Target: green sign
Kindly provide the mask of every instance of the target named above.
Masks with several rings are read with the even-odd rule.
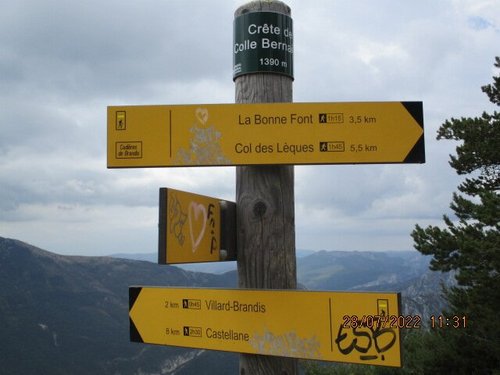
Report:
[[[267,72],[287,75],[293,78],[293,30],[291,17],[281,13],[269,12],[251,12],[240,15],[234,19],[233,69],[233,79],[245,74]]]

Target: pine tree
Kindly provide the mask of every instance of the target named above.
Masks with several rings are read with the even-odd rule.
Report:
[[[460,175],[466,176],[465,180],[458,186],[459,193],[454,193],[450,207],[457,218],[451,218],[444,215],[444,227],[430,226],[424,229],[417,224],[412,234],[415,248],[424,255],[432,255],[431,269],[437,271],[455,271],[458,285],[446,292],[450,310],[445,312],[446,316],[465,316],[466,328],[444,328],[439,334],[441,343],[447,346],[446,350],[441,350],[427,363],[429,370],[468,374],[500,374],[500,194],[500,113],[494,110],[493,114],[484,113],[479,117],[446,120],[438,131],[437,139],[459,141],[455,155],[450,155],[450,165]],[[493,83],[482,87],[482,91],[487,94],[491,102],[500,107],[500,75],[493,78]],[[500,68],[500,57],[495,58],[495,67]]]

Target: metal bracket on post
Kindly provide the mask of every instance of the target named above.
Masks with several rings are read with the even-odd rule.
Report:
[[[236,205],[235,203],[222,200],[220,202],[221,231],[220,236],[221,240],[220,249],[220,261],[231,260],[237,260],[236,228]]]

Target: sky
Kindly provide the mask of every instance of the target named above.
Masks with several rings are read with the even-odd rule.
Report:
[[[106,169],[106,107],[114,105],[234,103],[234,84],[232,78],[232,32],[234,11],[246,1],[224,0],[170,0],[114,1],[19,0],[2,2],[0,17],[0,236],[18,239],[56,253],[72,255],[103,255],[115,253],[152,253],[157,251],[158,188],[167,187],[235,201],[235,167],[125,169]],[[447,163],[456,146],[452,141],[436,141],[436,131],[446,119],[477,116],[494,108],[480,87],[492,82],[494,57],[500,54],[500,0],[432,0],[410,1],[382,0],[288,0],[294,24],[294,102],[423,101],[427,163],[423,164],[295,166],[295,204],[296,248],[312,250],[392,251],[414,249],[410,234],[415,225],[442,225],[442,214],[451,214],[449,203],[461,179]]]

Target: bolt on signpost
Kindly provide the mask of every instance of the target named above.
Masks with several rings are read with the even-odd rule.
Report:
[[[140,286],[129,287],[130,338],[135,342],[240,352],[240,375],[297,374],[297,358],[401,367],[400,328],[418,324],[400,315],[400,293],[346,293],[297,291],[294,208],[294,164],[425,163],[422,102],[320,103],[292,103],[293,59],[293,26],[289,7],[280,1],[254,1],[236,9],[234,23],[233,68],[236,104],[117,106],[108,107],[107,133],[108,137],[107,168],[218,166],[236,166],[236,202],[165,188],[160,188],[159,231],[159,264],[237,260],[240,290],[155,288]]]

